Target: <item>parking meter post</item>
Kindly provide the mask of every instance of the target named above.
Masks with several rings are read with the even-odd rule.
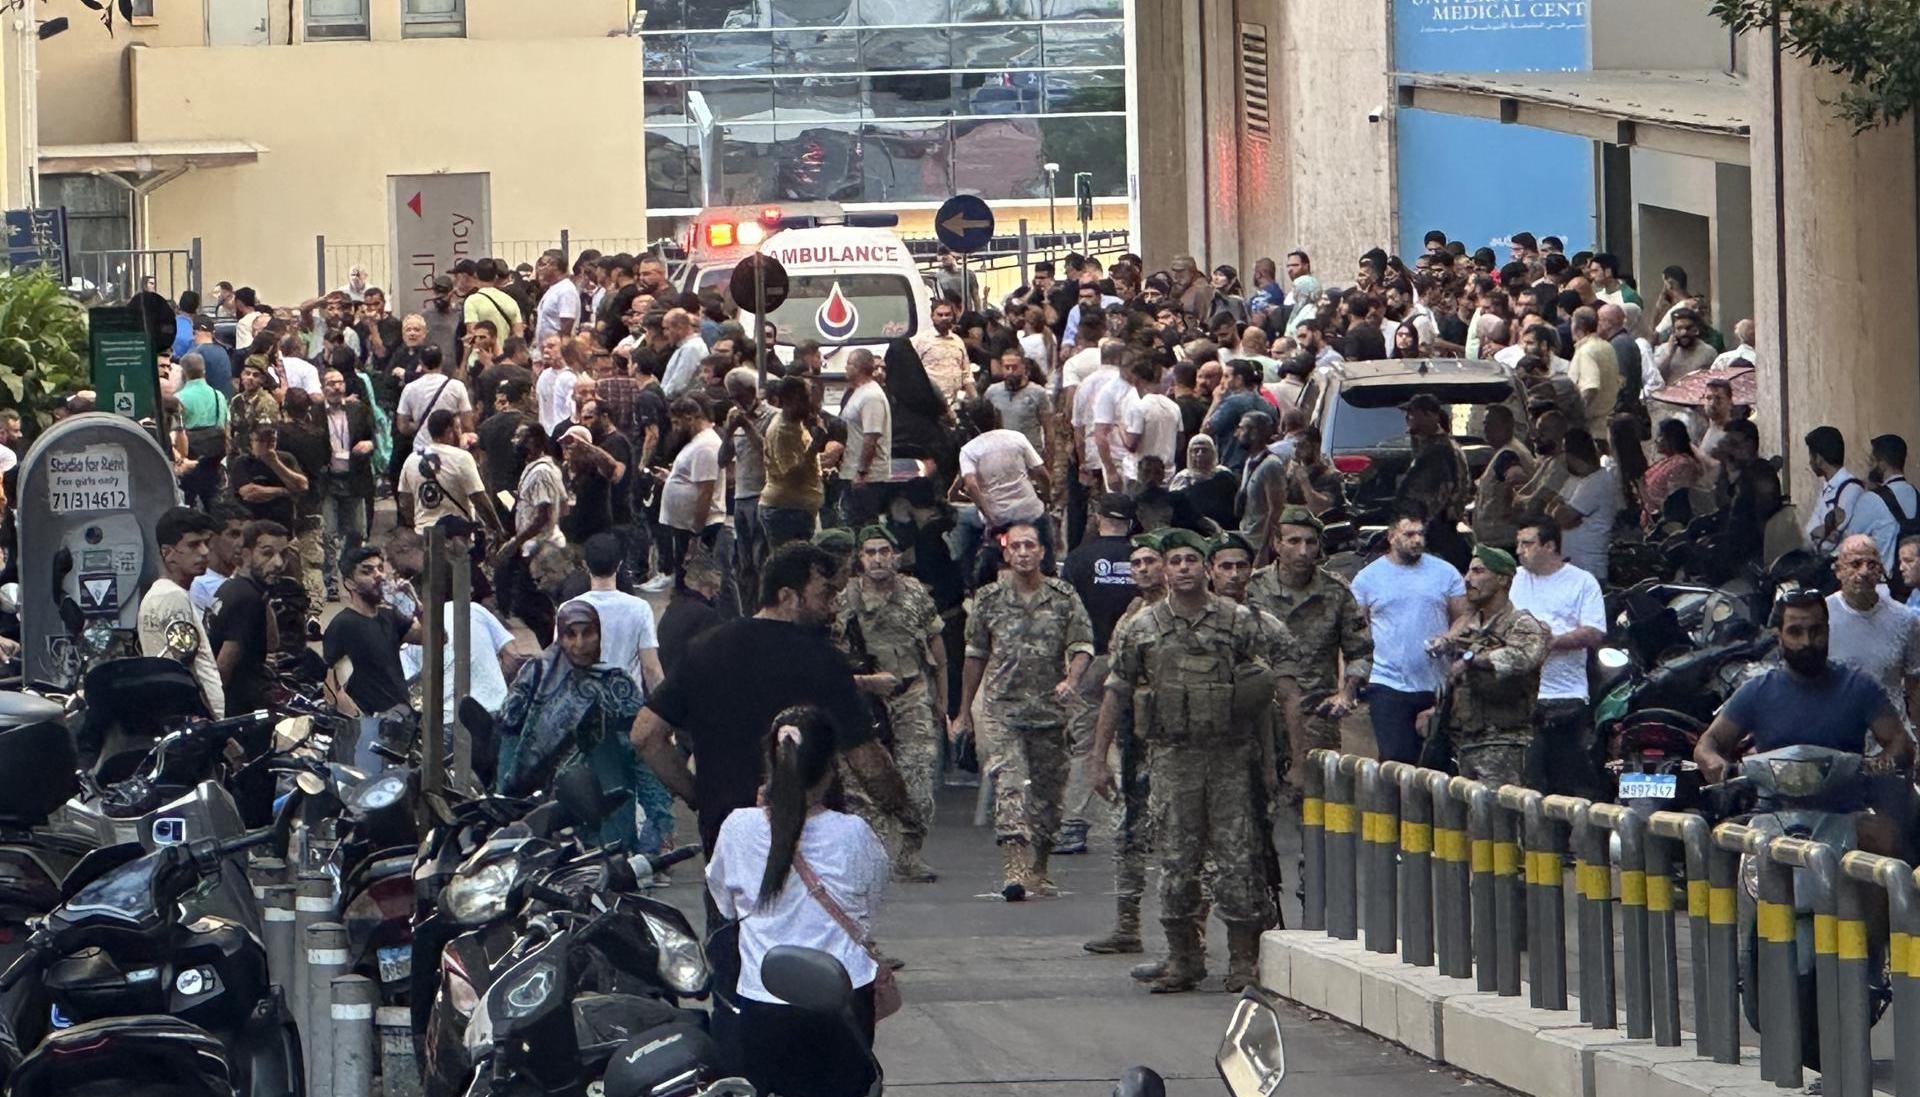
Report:
[[[1677,970],[1677,951],[1673,907],[1672,842],[1655,831],[1647,834],[1645,852],[1645,880],[1649,993],[1653,1014],[1654,1042],[1656,1046],[1680,1046],[1679,1000]]]
[[[1302,929],[1326,930],[1327,888],[1325,851],[1325,808],[1326,770],[1322,755],[1334,757],[1333,752],[1316,750],[1310,753],[1299,777],[1302,789],[1302,844],[1303,870]]]
[[[1400,763],[1390,763],[1385,769],[1398,779],[1401,814],[1399,829],[1400,954],[1404,963],[1419,967],[1434,966],[1434,951],[1433,804],[1431,787],[1426,779],[1430,772]]]
[[[1518,997],[1521,987],[1522,934],[1526,932],[1528,895],[1520,872],[1520,849],[1517,816],[1501,802],[1498,792],[1489,795],[1489,813],[1492,821],[1491,862],[1495,888],[1496,990],[1500,996]]]
[[[1707,1008],[1705,1014],[1710,1056],[1717,1063],[1736,1064],[1740,1061],[1740,1034],[1738,904],[1735,889],[1738,877],[1740,840],[1736,832],[1744,827],[1723,825],[1712,832],[1707,864],[1708,901]]]
[[[1498,910],[1500,899],[1494,867],[1495,807],[1491,790],[1479,782],[1459,777],[1459,790],[1467,801],[1470,862],[1470,908],[1473,965],[1476,989],[1483,993],[1497,990],[1501,959]]]
[[[1327,799],[1325,807],[1326,927],[1328,935],[1336,939],[1353,940],[1357,938],[1356,819],[1354,808],[1354,778],[1349,763],[1356,760],[1327,751],[1323,755]]]
[[[1444,976],[1467,979],[1472,973],[1471,885],[1465,802],[1456,792],[1455,779],[1443,773],[1426,772],[1434,814],[1433,853],[1438,968]]]
[[[1759,973],[1758,1002],[1761,1035],[1761,1078],[1783,1088],[1799,1088],[1803,1083],[1799,984],[1792,870],[1769,857],[1766,841],[1750,831],[1748,854],[1758,860],[1758,896],[1756,904],[1756,929]]]

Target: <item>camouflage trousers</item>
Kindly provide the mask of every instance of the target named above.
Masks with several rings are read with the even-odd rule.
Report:
[[[1263,919],[1263,877],[1255,860],[1256,745],[1252,743],[1150,744],[1147,763],[1152,776],[1149,800],[1153,837],[1161,862],[1160,894],[1163,923],[1198,922],[1206,915],[1200,880],[1210,874],[1213,904],[1225,922],[1251,922]]]
[[[1462,735],[1456,739],[1455,751],[1457,768],[1461,776],[1495,787],[1505,784],[1521,785],[1525,783],[1526,760],[1529,749],[1526,740],[1532,734],[1530,729],[1517,742],[1513,735],[1497,733],[1471,737]]]
[[[325,593],[324,570],[325,553],[323,532],[317,519],[307,519],[300,522],[301,528],[295,542],[299,564],[299,577],[309,598],[312,613],[318,614],[326,603]]]
[[[998,842],[1019,840],[1037,848],[1050,848],[1060,829],[1063,797],[1070,769],[1068,733],[1064,727],[1021,727],[1004,724],[984,705],[975,723],[985,770],[993,779],[995,835]]]
[[[911,802],[925,827],[931,828],[935,811],[934,786],[944,735],[935,714],[927,678],[922,677],[901,694],[888,700],[888,713],[893,736],[892,755]],[[876,829],[898,862],[900,830],[897,821]]]
[[[1144,744],[1134,735],[1131,716],[1124,712],[1115,733],[1120,755],[1119,778],[1122,806],[1113,852],[1116,892],[1122,901],[1137,904],[1144,895],[1146,855],[1151,842],[1149,830],[1149,784]]]

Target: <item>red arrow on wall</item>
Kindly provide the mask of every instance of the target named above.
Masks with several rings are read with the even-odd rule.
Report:
[[[422,211],[422,192],[416,192],[414,196],[406,203],[407,207],[418,217],[423,216]]]

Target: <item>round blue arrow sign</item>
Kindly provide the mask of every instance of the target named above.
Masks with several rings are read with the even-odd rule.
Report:
[[[953,251],[966,254],[985,248],[992,239],[995,222],[993,211],[983,199],[972,195],[958,195],[944,202],[935,216],[935,229],[938,240]]]

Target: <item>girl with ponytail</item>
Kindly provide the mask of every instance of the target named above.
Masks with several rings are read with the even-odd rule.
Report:
[[[884,847],[864,819],[827,807],[836,772],[833,728],[826,714],[811,706],[796,706],[776,714],[766,740],[767,776],[759,807],[735,809],[722,824],[707,870],[708,891],[722,918],[738,920],[739,975],[733,1000],[739,1011],[722,1032],[745,1076],[761,1091],[792,1097],[825,1097],[863,1090],[864,1056],[822,1053],[846,1040],[841,1022],[791,1008],[764,989],[759,970],[766,953],[780,944],[802,946],[830,953],[845,967],[855,990],[855,1009],[866,1046],[872,1048],[875,981],[880,971],[869,943],[874,917],[892,869]]]

